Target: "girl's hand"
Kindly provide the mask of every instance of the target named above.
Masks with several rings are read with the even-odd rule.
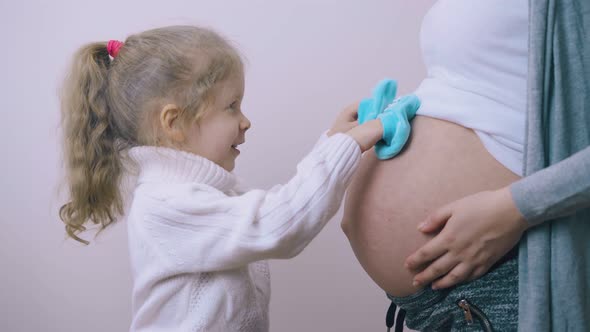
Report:
[[[447,288],[462,282],[476,279],[486,273],[492,265],[516,245],[524,232],[529,226],[515,206],[508,186],[496,191],[486,191],[471,195],[451,203],[439,209],[428,217],[424,223],[419,226],[419,230],[425,233],[431,233],[441,229],[440,233],[406,259],[405,267],[414,272],[422,271],[414,276],[414,286],[426,285],[434,281],[432,289]]]
[[[358,110],[359,102],[355,102],[357,103],[352,104],[347,107],[339,114],[334,123],[331,129],[328,131],[327,136],[331,136],[336,133],[345,133],[358,125],[357,118],[358,120]]]
[[[373,147],[376,142],[380,140],[383,134],[383,127],[380,120],[371,120],[361,125],[358,124],[358,113],[359,101],[353,104],[348,106],[340,113],[331,129],[327,132],[327,136],[331,136],[336,133],[345,133],[353,138],[358,143],[361,150],[363,152]]]

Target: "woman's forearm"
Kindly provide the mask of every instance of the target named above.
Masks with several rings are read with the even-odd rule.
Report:
[[[559,217],[571,214],[580,209],[590,207],[590,146],[560,162],[513,183],[510,187],[513,198],[517,207],[525,218],[531,225],[535,225]]]

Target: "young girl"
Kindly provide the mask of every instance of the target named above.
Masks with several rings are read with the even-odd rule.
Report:
[[[240,108],[244,87],[243,64],[237,51],[215,32],[197,27],[177,26],[152,30],[131,36],[124,42],[95,43],[82,47],[77,53],[62,95],[66,161],[71,200],[61,208],[60,215],[70,236],[84,243],[77,235],[88,220],[104,228],[125,213],[128,225],[129,247],[134,278],[132,331],[268,331],[269,271],[264,259],[293,257],[303,250],[338,210],[344,193],[362,153],[384,137],[384,124],[391,125],[392,111],[358,125],[356,119],[356,107],[349,107],[337,119],[327,134],[299,164],[296,175],[285,185],[275,187],[270,191],[254,190],[243,193],[235,191],[236,179],[231,172],[251,124]],[[137,167],[137,181],[128,210],[123,212],[124,199],[120,186],[127,160]]]

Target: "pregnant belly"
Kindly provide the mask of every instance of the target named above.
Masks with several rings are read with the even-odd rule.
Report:
[[[452,123],[418,115],[412,122],[412,135],[406,149],[395,158],[380,162],[372,151],[364,155],[346,196],[342,226],[357,258],[367,273],[384,291],[396,296],[406,296],[420,290],[412,286],[412,274],[403,267],[406,258],[431,238],[417,231],[417,225],[423,221],[428,214],[445,204],[479,191],[499,189],[520,178],[498,162],[489,154],[473,131]]]

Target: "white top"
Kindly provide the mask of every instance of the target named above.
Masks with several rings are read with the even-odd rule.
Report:
[[[165,148],[147,147],[132,148],[129,155],[139,166],[138,179],[127,218],[130,256],[134,280],[132,331],[254,331],[269,331],[268,312],[270,292],[270,279],[268,266],[263,260],[273,258],[291,258],[302,251],[339,209],[345,191],[360,161],[361,151],[355,140],[344,134],[337,134],[318,142],[310,154],[298,164],[296,174],[287,184],[274,186],[270,191],[254,190],[243,193],[236,193],[236,177],[213,162],[193,154]]]
[[[527,84],[528,46],[528,0],[438,0],[424,18],[421,33],[421,45],[428,74],[415,93],[421,100],[421,106],[417,114],[441,119],[456,123],[475,131],[485,147],[499,162],[518,175],[522,174]]]

